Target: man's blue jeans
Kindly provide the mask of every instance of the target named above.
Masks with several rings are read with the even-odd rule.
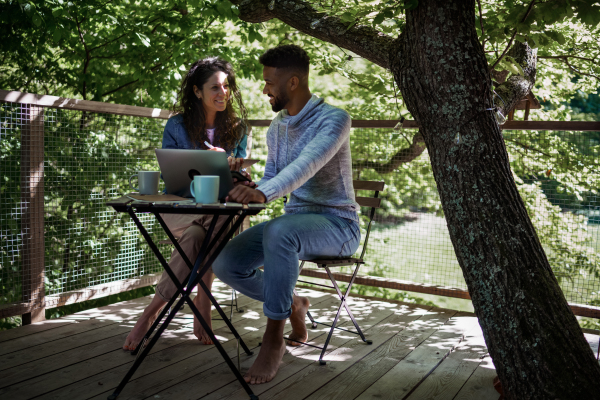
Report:
[[[313,259],[327,257],[349,257],[356,251],[360,242],[360,231],[358,222],[328,214],[288,214],[254,226],[238,235],[228,243],[213,264],[213,271],[218,278],[236,290],[256,300],[262,301],[264,313],[269,319],[282,320],[290,317],[293,298],[293,292],[299,273],[299,259]],[[264,272],[258,268],[264,265]]]

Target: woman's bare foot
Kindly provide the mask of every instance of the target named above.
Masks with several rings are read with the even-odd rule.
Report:
[[[133,351],[141,341],[146,333],[154,322],[165,303],[158,295],[155,295],[150,304],[146,308],[127,337],[122,350],[129,351]]]
[[[212,331],[211,310],[211,303],[209,299],[205,296],[197,295],[193,301],[203,318],[211,329]],[[210,345],[214,344],[210,338],[208,334],[204,329],[196,317],[194,317],[193,331],[195,335],[202,344],[206,345]]]
[[[279,321],[268,319],[267,326],[263,339],[259,353],[255,361],[248,371],[244,376],[245,381],[251,384],[262,384],[270,381],[275,377],[282,359],[286,351],[286,347],[283,338],[283,329],[285,325],[285,320]]]
[[[300,346],[302,342],[306,342],[308,338],[308,332],[306,326],[305,319],[310,303],[308,298],[294,295],[292,307],[292,313],[289,318],[292,327],[292,331],[288,338],[295,340],[296,341],[286,340],[286,344],[292,346]]]

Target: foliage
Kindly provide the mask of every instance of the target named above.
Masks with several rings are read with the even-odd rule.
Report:
[[[156,260],[147,256],[143,240],[128,215],[118,214],[106,207],[105,202],[109,199],[131,191],[126,179],[138,170],[157,169],[152,150],[160,143],[163,121],[147,120],[131,124],[127,117],[45,109],[44,188],[45,268],[45,288],[48,295],[82,288],[109,281],[126,278],[160,270]],[[0,167],[3,172],[3,181],[0,187],[0,229],[2,244],[0,252],[0,298],[2,303],[20,302],[21,297],[21,221],[26,204],[20,205],[20,141],[21,135],[20,110],[18,105],[3,103],[1,110],[3,139],[0,143]],[[155,227],[151,219],[141,216],[151,234]]]
[[[193,61],[208,54],[221,56],[231,60],[243,60],[247,68],[238,68],[242,73],[249,70],[256,61],[256,55],[245,51],[240,45],[230,45],[229,32],[235,23],[242,28],[244,37],[254,40],[260,36],[255,27],[237,20],[235,16],[237,10],[228,1],[178,0],[161,0],[150,2],[135,0],[88,0],[75,2],[63,0],[5,0],[0,3],[2,41],[0,51],[2,55],[0,87],[32,92],[127,104],[140,104],[163,107],[170,107],[174,92],[181,80],[181,75]]]

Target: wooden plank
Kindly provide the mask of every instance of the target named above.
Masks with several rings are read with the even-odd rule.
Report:
[[[475,326],[467,330],[464,336],[464,339],[434,371],[420,384],[408,398],[408,400],[430,399],[441,400],[452,400],[471,376],[483,358],[487,353],[485,342],[478,323],[475,317],[475,320],[459,324],[459,326]]]
[[[113,342],[113,348],[118,350],[103,355],[92,360],[86,360],[81,363],[62,368],[44,376],[53,378],[49,380],[40,380],[39,385],[48,387],[44,394],[44,398],[88,398],[116,387],[131,365],[133,358],[127,354],[127,357],[121,357],[124,352],[120,349],[126,334]],[[191,327],[192,319],[187,306],[183,311],[185,315],[176,317],[172,323],[177,325],[175,330],[169,329],[157,343],[155,347],[138,371],[134,379],[183,360],[189,359],[193,366],[199,362],[214,360],[222,360],[214,346],[201,346],[193,335]],[[244,296],[241,300],[244,308],[244,314],[233,313],[233,322],[238,328],[241,334],[256,332],[257,328],[265,324],[267,319],[259,317],[262,310],[262,303],[248,298]],[[213,327],[217,335],[222,338],[226,338],[231,342],[232,336],[222,320],[213,320]],[[329,296],[315,291],[311,291],[313,299]],[[202,352],[202,357],[192,357]],[[167,349],[168,353],[163,353],[160,349]],[[72,380],[66,380],[70,372]],[[204,352],[213,351],[208,355]],[[217,315],[213,311],[213,318]]]
[[[144,370],[134,376],[134,378],[120,395],[130,399],[143,399],[175,385],[184,391],[191,385],[189,392],[194,399],[198,396],[197,389],[197,383],[199,379],[203,382],[202,391],[207,391],[214,384],[213,379],[214,374],[210,369],[214,367],[223,367],[222,375],[227,382],[236,379],[226,365],[214,346],[197,346],[177,347],[170,351],[168,359],[160,358],[148,359],[148,366],[144,365]],[[253,304],[252,315],[247,315],[245,320],[235,322],[240,334],[251,349],[255,349],[255,357],[258,352],[257,347],[262,338],[266,324],[266,319],[262,313],[262,303],[258,302]],[[237,364],[237,346],[227,328],[219,330],[219,335],[228,340],[221,343]],[[317,307],[331,303],[334,296],[327,295],[325,296],[321,293],[313,306]],[[104,399],[113,392],[111,388],[105,392],[97,394],[94,398]],[[81,390],[89,397],[89,390],[95,393],[94,382],[90,381],[90,387]],[[250,359],[241,350],[241,360]],[[199,350],[203,350],[201,357],[193,357]],[[105,386],[109,383],[106,376],[101,379]],[[68,396],[77,396],[79,392],[70,392]],[[174,398],[172,394],[160,396],[166,398]],[[125,371],[120,371],[115,375],[120,376],[124,375]],[[109,380],[116,386],[119,380]],[[206,381],[206,376],[211,376],[210,382]],[[290,329],[288,324],[286,331]]]
[[[439,365],[444,358],[462,339],[464,331],[469,329],[477,320],[470,313],[456,313],[444,321],[444,311],[439,311],[442,312],[439,319],[433,323],[418,320],[410,326],[406,333],[407,339],[413,343],[414,349],[405,357],[357,398],[361,400],[374,398],[389,399],[402,399],[428,374]],[[403,379],[398,379],[399,375]],[[461,319],[465,320],[463,324]],[[445,312],[453,313],[446,310]]]
[[[365,197],[357,197],[359,196],[355,197],[355,200],[360,206],[365,207],[370,207],[379,208],[381,204],[381,198]]]
[[[20,192],[22,213],[21,224],[22,242],[21,255],[22,263],[21,267],[22,275],[22,301],[29,304],[29,311],[22,315],[22,324],[27,325],[45,320],[45,289],[44,278],[45,274],[44,239],[44,125],[43,108],[33,105],[22,105],[21,112],[25,117],[21,132]]]
[[[466,299],[470,300],[470,295],[468,291],[464,289],[443,286],[424,284],[384,277],[368,276],[357,276],[354,282],[356,284],[391,289],[415,292],[450,297]],[[569,304],[572,310],[575,315],[596,318],[600,318],[600,307],[577,304]],[[308,268],[304,268],[300,273],[300,275],[329,280],[327,273],[316,269]],[[337,273],[332,273],[338,282],[350,282],[351,274]],[[367,252],[366,258],[367,262],[369,257]]]
[[[57,328],[69,324],[73,324],[77,321],[59,320],[47,320],[37,323],[33,323],[30,325],[19,327],[4,331],[0,331],[0,343],[12,340],[30,335],[34,335],[38,333]]]
[[[569,305],[575,315],[587,317],[592,318],[600,319],[600,307],[595,306],[578,304],[574,304],[570,303]]]
[[[52,308],[72,304],[104,297],[157,284],[160,279],[161,273],[154,273],[135,278],[131,278],[118,281],[105,283],[86,287],[85,289],[66,292],[56,295],[46,297],[46,308]]]
[[[0,101],[36,105],[41,107],[60,108],[92,112],[134,116],[139,117],[166,119],[170,117],[171,110],[106,103],[83,100],[65,98],[53,96],[33,94],[14,91],[0,90]],[[600,122],[590,121],[512,121],[504,124],[503,129],[519,130],[555,130],[578,131],[600,131]],[[394,128],[401,120],[352,120],[352,128]],[[251,126],[258,127],[268,127],[272,120],[248,120]],[[403,129],[415,129],[419,127],[415,120],[404,120],[402,124]]]
[[[49,373],[82,361],[110,352],[120,348],[133,325],[133,321],[128,323],[118,325],[113,324],[108,327],[115,333],[104,339],[97,334],[97,342],[65,350],[54,356],[48,356],[41,360],[21,365],[8,371],[0,372],[0,382],[5,382],[11,385],[26,379],[31,379],[43,374]],[[169,335],[171,330],[176,330],[191,331],[191,323],[194,323],[189,309],[185,309],[174,319],[165,335]],[[213,310],[213,326],[215,329],[225,327],[224,322],[216,320],[217,312]],[[243,295],[239,300],[239,306],[245,306],[254,301]],[[66,340],[57,340],[59,341],[49,343],[46,347],[52,345],[60,347]],[[71,337],[76,341],[82,335],[76,335]],[[234,322],[239,314],[235,313],[233,315]],[[137,319],[138,313],[130,319]],[[97,333],[101,333],[101,329],[96,330]],[[33,347],[30,351],[37,351]]]
[[[504,130],[537,130],[560,131],[600,131],[600,121],[508,121],[500,127]]]
[[[355,284],[392,289],[410,291],[458,298],[471,299],[467,290],[456,288],[442,286],[422,284],[390,278],[371,276],[357,276],[355,280]],[[300,275],[313,277],[317,278],[328,279],[327,273],[314,269],[305,268],[300,273]],[[350,282],[351,274],[335,273],[333,274],[338,282]],[[368,261],[368,251],[366,258]]]
[[[330,361],[324,366],[314,362],[302,371],[287,379],[261,395],[261,399],[280,398],[284,395],[286,399],[294,400],[308,398],[320,388],[328,384],[337,377],[344,373],[353,365],[369,354],[378,351],[380,347],[385,346],[390,339],[394,337],[407,321],[405,313],[396,313],[367,329],[367,337],[373,341],[372,345],[365,345],[359,340],[353,338],[342,346],[339,346],[326,357]],[[409,307],[408,312],[417,321],[429,312],[426,310]],[[338,391],[344,388],[337,387]],[[373,315],[378,314],[374,311]]]
[[[14,91],[0,90],[0,101],[3,101],[16,103],[37,105],[43,107],[67,109],[103,113],[141,117],[167,119],[170,117],[170,110],[125,105],[66,98],[54,96],[33,94]]]
[[[298,375],[300,371],[314,364],[321,350],[305,346],[292,348],[288,346],[288,351],[284,356],[278,373],[275,379],[268,383],[251,387],[255,394],[262,399],[266,398],[264,392],[270,388],[282,382],[287,382],[292,377]],[[225,366],[220,366],[210,371],[212,381],[207,385],[203,385],[202,392],[217,391],[211,394],[207,398],[247,398],[247,394],[231,376],[226,374]],[[361,314],[364,318],[361,325],[368,332],[369,328],[392,314],[394,305],[387,303],[388,307],[378,307],[364,301],[359,301],[354,305],[358,309],[363,306],[365,310]],[[193,383],[201,379],[199,375],[198,379],[189,380],[171,388],[158,393],[157,395],[163,398],[192,399],[198,398],[198,394],[194,387]],[[339,346],[351,341],[355,341],[354,335],[339,331],[335,331],[329,348],[334,350]],[[320,345],[324,343],[328,329],[320,329],[318,330],[309,330],[309,341],[313,344]],[[331,307],[325,307],[325,315],[320,315],[319,319],[328,316],[330,320],[337,309],[334,302]],[[241,365],[243,374],[250,367],[256,358],[257,353],[252,357],[243,361]],[[346,318],[343,326],[348,327],[350,324]],[[362,347],[372,347],[360,342]]]
[[[132,300],[120,302],[101,307],[82,311],[62,317],[60,320],[75,320],[79,321],[91,319],[97,319],[107,321],[123,321],[135,319],[140,315],[143,310],[151,301],[153,295],[150,295]]]
[[[436,332],[438,328],[446,323],[457,312],[450,310],[439,310],[434,308],[423,314],[419,319],[415,319],[414,323],[409,324],[406,329],[398,329],[396,334],[383,345],[356,363],[308,397],[312,399],[342,399],[353,398],[368,389],[370,385],[387,373],[409,354],[430,335]]]
[[[493,363],[490,357],[486,355],[469,379],[461,389],[454,399],[455,400],[499,400],[499,393],[494,388],[493,381],[497,374]]]
[[[124,352],[121,347],[127,335],[125,332],[121,337],[116,336],[106,345],[113,350],[92,358],[87,358],[80,362],[63,367],[55,365],[53,371],[25,381],[27,384],[16,384],[0,389],[0,398],[27,399],[39,396],[50,398],[49,392],[71,385],[77,386],[79,381],[107,370],[130,364],[133,358],[128,352]],[[161,339],[154,348],[154,352],[160,352],[182,343],[185,339],[190,340],[194,337],[191,330],[187,328],[170,332]],[[81,357],[87,357],[82,352],[76,351]],[[58,398],[79,398],[83,397],[72,397],[58,396]]]
[[[368,181],[354,180],[353,183],[354,190],[364,190],[381,191],[383,190],[385,186],[385,182],[381,181]]]
[[[0,387],[6,387],[48,373],[65,366],[115,350],[115,335],[119,340],[131,330],[130,326],[117,323],[113,323],[100,328],[79,334],[63,339],[19,351],[2,357],[0,376]]]
[[[37,334],[13,339],[13,340],[0,343],[0,356],[4,357],[8,354],[17,352],[24,349],[28,349],[38,345],[53,342],[57,340],[83,332],[96,329],[110,324],[111,323],[98,320],[88,320],[76,323],[64,325],[55,329],[45,331]]]

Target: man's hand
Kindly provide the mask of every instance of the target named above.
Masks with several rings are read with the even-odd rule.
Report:
[[[265,203],[267,199],[264,194],[260,191],[249,187],[244,185],[238,185],[231,190],[226,198],[226,201],[236,202],[244,204],[255,203]]]
[[[248,181],[240,181],[235,177],[233,177],[234,186],[240,185],[244,185],[249,187],[252,188],[256,188],[257,184],[251,180],[251,177],[249,173],[245,170],[241,170],[238,172],[250,180]]]
[[[231,171],[236,171],[240,170],[244,160],[243,158],[235,158],[230,156],[228,159],[229,166]]]

